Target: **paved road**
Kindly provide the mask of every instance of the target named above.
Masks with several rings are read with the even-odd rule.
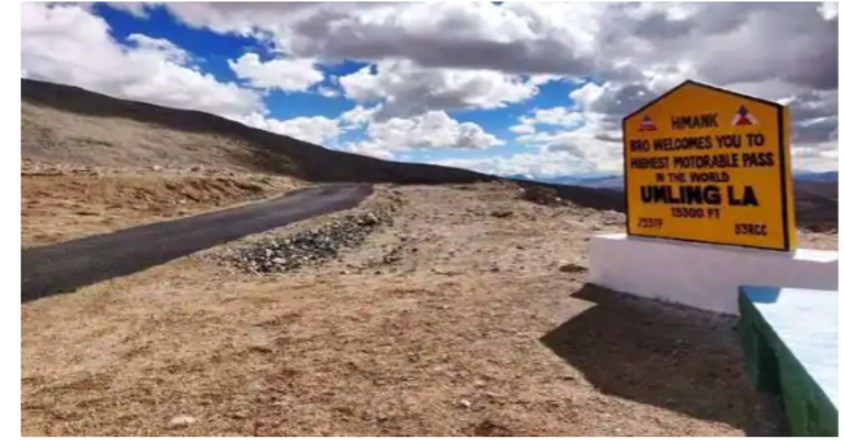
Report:
[[[57,294],[68,292],[87,285],[140,271],[186,255],[252,234],[261,232],[315,216],[351,208],[357,205],[373,192],[371,185],[339,184],[297,190],[283,197],[187,218],[141,226],[125,230],[22,251],[22,303]]]

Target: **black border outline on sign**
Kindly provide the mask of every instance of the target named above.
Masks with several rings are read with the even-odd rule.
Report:
[[[624,117],[622,121],[624,174],[623,182],[624,186],[624,210],[626,217],[626,232],[627,236],[670,240],[683,242],[696,243],[771,251],[790,252],[791,245],[789,228],[793,227],[789,219],[789,208],[787,204],[786,166],[785,162],[786,146],[783,117],[784,113],[784,106],[778,103],[693,80],[687,79],[681,83]],[[628,207],[628,137],[626,129],[627,121],[648,109],[682,88],[689,85],[693,85],[756,102],[776,108],[779,140],[778,147],[780,165],[779,168],[782,211],[783,237],[782,248],[777,248],[725,243],[711,241],[675,238],[660,236],[637,234],[631,234],[631,218]]]

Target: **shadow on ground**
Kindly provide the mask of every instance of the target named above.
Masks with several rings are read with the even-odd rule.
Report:
[[[742,352],[733,328],[734,320],[729,317],[714,315],[683,308],[664,305],[587,284],[572,297],[596,303],[594,307],[565,322],[541,338],[543,344],[580,371],[594,387],[604,393],[686,414],[695,418],[720,422],[743,430],[749,435],[775,436],[783,434],[777,402],[754,390],[744,374]]]

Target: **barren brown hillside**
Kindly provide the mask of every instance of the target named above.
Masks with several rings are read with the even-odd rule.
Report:
[[[21,176],[21,240],[24,248],[54,243],[96,234],[111,232],[142,224],[176,218],[279,195],[300,187],[306,183],[288,177],[197,168],[179,169],[110,168],[48,164],[23,160]]]
[[[800,226],[814,231],[829,231],[838,229],[838,182],[821,182],[795,181],[794,186],[797,218]]]
[[[364,156],[336,152],[288,137],[256,129],[216,116],[199,112],[173,109],[145,103],[117,99],[70,86],[22,79],[22,157],[40,161],[102,166],[153,165],[179,167],[208,166],[245,171],[279,174],[317,182],[328,181],[381,181],[403,183],[428,183],[490,181],[492,177],[468,171],[436,166],[395,163]]]
[[[503,179],[466,170],[432,165],[400,163],[331,150],[285,136],[256,129],[216,116],[200,112],[181,110],[113,98],[72,86],[22,79],[22,158],[51,163],[114,167],[162,167],[179,168],[209,167],[243,173],[269,173],[315,182],[339,181],[416,184],[439,184],[485,182]],[[798,220],[802,226],[820,230],[835,229],[838,219],[836,184],[795,182]],[[624,197],[617,191],[562,185],[556,185],[519,181],[523,188],[548,188],[562,198],[583,207],[624,211]]]

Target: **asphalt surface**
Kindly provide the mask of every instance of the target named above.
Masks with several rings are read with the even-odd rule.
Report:
[[[357,184],[338,184],[303,189],[292,192],[283,197],[186,218],[140,226],[112,233],[88,237],[57,244],[22,250],[22,303],[57,294],[70,292],[87,285],[117,277],[131,274],[172,260],[252,234],[261,232],[320,215],[355,207],[374,192],[371,185]]]

